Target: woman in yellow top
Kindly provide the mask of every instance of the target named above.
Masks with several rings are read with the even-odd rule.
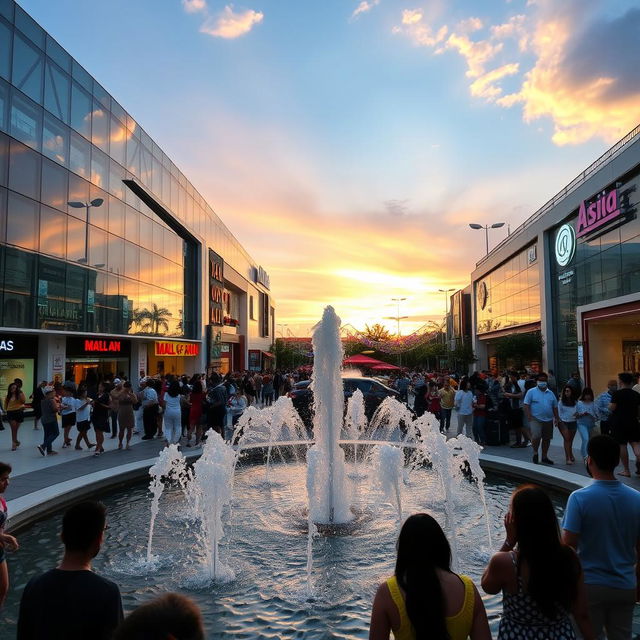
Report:
[[[18,437],[18,430],[21,424],[24,420],[24,409],[26,402],[26,398],[20,386],[15,381],[9,385],[7,395],[5,401],[5,408],[11,429],[12,437],[12,451],[15,451],[20,444]]]
[[[395,575],[379,586],[373,604],[369,640],[388,640],[391,630],[396,640],[492,640],[484,605],[476,588],[470,578],[451,572],[451,550],[443,530],[434,518],[427,514],[422,513],[410,516],[403,525],[398,539]]]

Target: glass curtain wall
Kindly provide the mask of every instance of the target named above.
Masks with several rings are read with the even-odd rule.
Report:
[[[11,303],[0,320],[4,326],[75,329],[100,333],[151,333],[195,337],[194,300],[185,300],[185,256],[187,243],[157,217],[123,182],[135,178],[174,217],[222,256],[235,270],[249,277],[252,261],[185,176],[127,112],[99,84],[18,6],[7,0],[0,1],[0,233],[3,266],[0,284]],[[67,201],[85,202],[101,197],[103,205],[88,209],[68,207]],[[29,295],[38,299],[37,307],[27,304]]]

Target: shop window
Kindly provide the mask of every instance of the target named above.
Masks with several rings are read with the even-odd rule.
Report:
[[[7,210],[7,190],[3,188],[0,188],[0,243],[5,242],[6,238]],[[0,278],[0,290],[2,282],[1,277]],[[1,261],[0,263],[0,272],[1,270]]]
[[[85,242],[86,232],[85,223],[73,217],[68,216],[67,225],[67,240],[66,247],[68,260],[73,262],[84,261],[86,257]]]
[[[40,103],[42,101],[43,67],[43,53],[23,36],[15,32],[13,47],[12,83],[25,94],[35,101]]]
[[[68,173],[66,170],[55,163],[44,159],[42,163],[41,202],[49,206],[67,212],[68,181],[67,179]]]
[[[9,132],[9,94],[9,85],[0,79],[0,131]]]
[[[9,152],[9,138],[3,134],[0,133],[0,186],[7,186],[8,180]]]
[[[62,258],[66,257],[66,227],[67,215],[59,211],[43,205],[40,211],[40,231],[39,235],[40,245],[40,252]]]
[[[85,138],[90,139],[91,135],[91,122],[92,100],[90,95],[74,82],[71,91],[71,119],[70,123],[73,129],[84,136]]]
[[[45,69],[44,100],[44,105],[47,110],[57,118],[65,123],[69,123],[70,95],[70,90],[71,82],[68,76],[51,61],[47,61]]]
[[[40,146],[42,129],[42,109],[30,100],[15,90],[12,93],[10,119],[10,132],[13,137],[21,141],[32,148],[39,150]]]
[[[94,147],[91,154],[91,182],[102,189],[108,190],[109,170],[109,159],[107,155]]]
[[[81,202],[85,202],[89,201],[89,183],[73,173],[68,174],[69,184],[69,191],[67,201]],[[81,220],[86,221],[86,208],[80,208],[68,207],[67,213]]]
[[[72,171],[86,179],[90,179],[91,169],[91,144],[81,136],[71,131],[70,147],[69,166]]]
[[[43,129],[43,138],[42,151],[44,155],[66,167],[68,165],[69,151],[69,131],[67,127],[49,114],[45,113]]]
[[[39,205],[35,201],[9,191],[8,202],[7,229],[7,243],[28,249],[37,250],[38,246],[39,216]]]
[[[10,150],[9,177],[9,188],[33,199],[39,199],[40,195],[40,155],[26,146],[15,141],[11,141]]]
[[[11,55],[12,33],[11,29],[3,22],[0,22],[0,76],[10,81],[10,73],[11,69],[10,67]]]
[[[68,73],[71,73],[71,58],[67,52],[49,35],[47,35],[46,50],[47,55],[59,65],[62,69]]]
[[[105,268],[107,264],[107,233],[90,225],[89,230],[89,248],[88,252],[89,256],[89,265],[98,268]]]

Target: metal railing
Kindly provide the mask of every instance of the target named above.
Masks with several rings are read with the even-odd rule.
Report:
[[[610,148],[596,160],[587,168],[520,225],[486,255],[476,263],[476,268],[484,263],[491,255],[509,242],[515,236],[521,233],[544,215],[566,196],[577,188],[585,181],[587,177],[594,173],[610,160],[621,152],[624,147],[640,134],[640,125],[638,125]]]

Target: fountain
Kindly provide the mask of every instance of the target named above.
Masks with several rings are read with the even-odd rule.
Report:
[[[341,370],[343,352],[340,337],[340,319],[329,305],[312,333],[315,358],[311,384],[314,400],[313,437],[310,441],[290,398],[281,397],[271,406],[261,410],[250,406],[240,418],[230,443],[225,443],[219,435],[210,431],[201,456],[190,472],[186,469],[185,460],[175,446],[165,449],[151,469],[151,520],[146,559],[151,560],[152,536],[163,490],[162,478],[176,481],[184,493],[186,506],[195,525],[204,554],[205,575],[211,583],[233,580],[234,572],[229,563],[221,558],[220,548],[230,516],[236,466],[245,453],[258,449],[267,452],[263,487],[274,486],[270,478],[273,463],[273,451],[285,448],[306,453],[306,478],[307,506],[305,520],[307,539],[306,580],[305,595],[313,597],[314,541],[320,537],[351,535],[365,521],[373,517],[370,507],[355,506],[356,486],[370,474],[370,488],[378,494],[378,503],[391,505],[398,528],[403,520],[403,490],[426,465],[437,472],[455,568],[459,565],[458,532],[455,504],[457,488],[465,472],[470,473],[477,484],[486,524],[489,549],[491,545],[491,534],[478,445],[463,435],[447,441],[433,416],[426,414],[416,419],[408,407],[392,398],[384,399],[367,425],[363,394],[357,390],[345,406]],[[354,473],[348,474],[345,448],[353,448]]]

